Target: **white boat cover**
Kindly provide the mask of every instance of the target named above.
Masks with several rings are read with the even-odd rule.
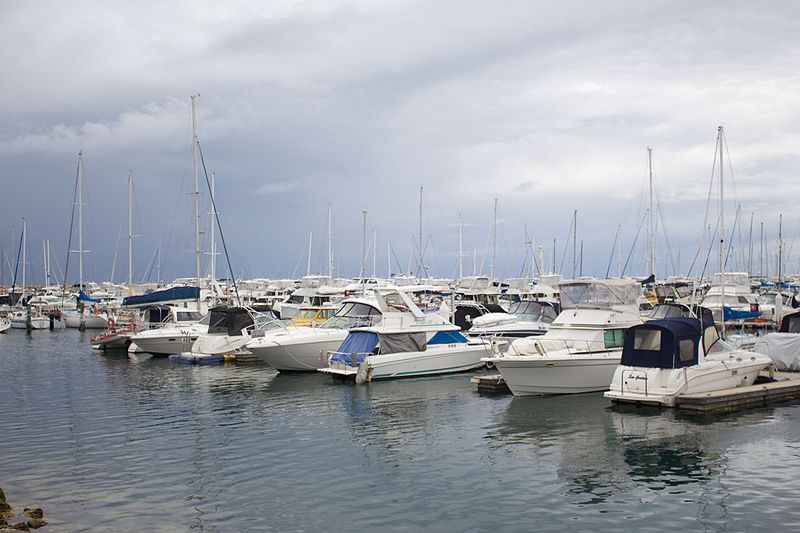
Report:
[[[757,339],[753,347],[753,351],[764,354],[770,357],[774,363],[777,370],[782,371],[800,371],[800,335],[793,333],[770,333]]]

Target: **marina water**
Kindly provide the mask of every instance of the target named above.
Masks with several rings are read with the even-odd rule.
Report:
[[[800,530],[795,492],[800,464],[800,405],[791,403],[727,415],[694,417],[667,411],[614,407],[600,394],[529,398],[478,395],[469,382],[470,374],[354,385],[315,374],[280,375],[266,366],[187,367],[160,360],[129,361],[126,352],[96,352],[88,346],[89,333],[61,330],[0,334],[0,484],[12,505],[39,504],[51,522],[44,531],[227,531],[280,530],[303,531],[394,530],[480,531],[649,529],[705,531]]]

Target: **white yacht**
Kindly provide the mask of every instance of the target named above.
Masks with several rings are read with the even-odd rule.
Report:
[[[9,317],[4,315],[0,315],[0,333],[5,333],[11,326],[11,321]]]
[[[547,332],[549,326],[558,316],[558,305],[547,301],[530,301],[522,300],[511,304],[508,313],[487,313],[472,320],[472,327],[467,331],[468,335],[475,337],[489,336],[518,338],[542,335]]]
[[[383,311],[375,298],[351,298],[344,301],[334,315],[319,327],[297,326],[287,326],[267,332],[255,331],[245,347],[267,364],[280,371],[315,371],[325,364],[325,354],[339,347],[351,328],[376,324],[382,319]]]
[[[131,343],[128,347],[129,354],[141,352],[149,353],[155,356],[165,357],[177,353],[190,351],[193,344],[201,334],[208,331],[209,315],[203,316],[198,310],[185,307],[179,314],[181,321],[175,324],[137,333],[131,337]]]
[[[560,288],[561,312],[543,336],[514,340],[505,352],[484,359],[487,363],[496,367],[515,396],[580,393],[606,390],[616,367],[620,361],[624,332],[630,327],[642,323],[637,302],[639,284],[632,280],[584,280],[561,283]]]
[[[404,292],[398,289],[386,290],[376,289],[375,296],[384,312],[383,319],[377,326],[353,328],[338,348],[329,354],[327,364],[318,371],[340,378],[354,379],[357,384],[382,379],[434,375],[467,371],[483,366],[482,358],[489,353],[489,342],[478,339],[469,340],[460,333],[459,327],[452,324],[437,313],[423,313]]]
[[[732,349],[719,339],[713,323],[690,317],[651,320],[626,332],[621,365],[616,369],[605,396],[618,402],[650,404],[673,407],[679,395],[703,393],[752,385],[760,372],[772,364],[772,360],[766,355],[739,349]]]
[[[723,312],[723,298],[725,309],[725,322],[730,321],[736,316],[748,317],[752,313],[753,317],[758,316],[758,295],[752,291],[749,275],[744,272],[730,273],[718,273],[713,276],[712,283],[701,304],[712,311],[716,324],[722,324]]]
[[[274,317],[272,312],[265,313],[257,312],[251,308],[219,306],[211,309],[208,316],[208,327],[207,332],[200,334],[191,347],[189,351],[173,354],[169,356],[170,361],[193,364],[213,364],[222,363],[227,357],[242,353],[245,345],[250,339],[251,332],[257,328],[261,331],[282,327],[283,323]]]
[[[108,320],[106,329],[89,341],[94,349],[106,349],[127,348],[131,343],[134,336],[141,332],[168,327],[188,327],[197,322],[201,315],[194,310],[178,306],[161,305],[148,307],[140,309],[122,309]]]

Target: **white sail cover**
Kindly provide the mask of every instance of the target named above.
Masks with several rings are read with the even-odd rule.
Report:
[[[764,354],[770,357],[774,363],[777,370],[782,371],[800,371],[800,335],[793,333],[770,333],[756,340],[752,351]]]

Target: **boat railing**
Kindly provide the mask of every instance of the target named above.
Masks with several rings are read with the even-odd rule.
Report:
[[[373,355],[373,352],[349,352],[327,351],[323,357],[321,354],[321,366],[325,366],[325,362],[331,368],[346,370],[348,368],[357,368],[363,362],[365,357]],[[342,356],[335,360],[334,361],[333,356]]]
[[[580,355],[592,353],[607,352],[609,348],[604,341],[594,340],[568,339],[537,339],[533,341],[534,347],[537,353],[542,356],[547,356],[556,352],[560,355]],[[512,342],[507,353],[511,355],[532,355],[531,353],[525,352],[519,352]]]

